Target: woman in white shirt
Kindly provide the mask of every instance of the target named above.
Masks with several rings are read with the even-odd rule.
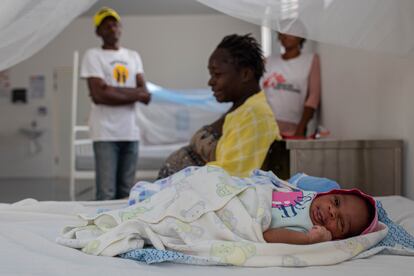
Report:
[[[321,78],[319,56],[315,54],[302,53],[302,46],[306,39],[283,33],[278,33],[278,37],[285,50],[283,54],[269,57],[266,62],[266,73],[262,80],[262,86],[266,94],[269,103],[272,109],[282,134],[285,138],[294,137],[302,137],[306,135],[306,129],[307,125],[313,116],[320,102],[321,90]]]

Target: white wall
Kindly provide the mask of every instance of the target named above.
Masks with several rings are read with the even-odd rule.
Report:
[[[404,139],[404,172],[403,176],[404,186],[403,192],[409,197],[414,199],[414,171],[412,170],[414,149],[414,110],[412,106],[414,99],[413,89],[414,85],[414,57],[400,57],[395,55],[374,53],[324,44],[319,44],[318,50],[321,56],[323,92],[322,103],[322,122],[331,132],[333,137],[345,139]]]
[[[56,68],[71,66],[73,51],[77,49],[82,53],[89,47],[100,46],[100,40],[95,36],[91,18],[79,18],[71,24],[51,43],[34,56],[11,69],[11,87],[28,87],[29,76],[35,74],[41,74],[46,76],[46,98],[30,100],[27,105],[12,105],[8,98],[0,98],[0,107],[1,111],[0,122],[0,177],[45,177],[62,176],[57,174],[61,171],[55,163],[59,157],[59,146],[69,146],[60,144],[56,126],[66,130],[69,126],[62,126],[60,116],[71,116],[58,109],[59,105],[54,103],[54,72]],[[171,88],[198,88],[207,87],[208,74],[207,67],[207,61],[210,54],[222,38],[227,34],[236,33],[244,34],[250,32],[260,40],[260,27],[223,15],[177,15],[173,16],[146,16],[122,17],[124,27],[122,41],[123,46],[138,50],[143,60],[146,80]],[[22,127],[28,127],[33,119],[37,120],[39,128],[45,129],[45,134],[39,139],[43,148],[42,152],[32,155],[28,152],[28,140],[18,133],[18,129]],[[36,115],[37,106],[46,106],[49,112],[47,116],[43,117]],[[67,93],[71,92],[69,87]],[[66,70],[57,70],[61,72]]]

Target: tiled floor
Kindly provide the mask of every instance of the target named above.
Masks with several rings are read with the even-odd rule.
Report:
[[[17,179],[0,179],[0,203],[12,203],[27,198],[32,198],[44,201],[65,201],[69,200],[69,181],[66,179]],[[81,180],[77,182],[76,188],[78,196],[77,195],[77,200],[93,200],[95,192],[94,189],[94,180]]]

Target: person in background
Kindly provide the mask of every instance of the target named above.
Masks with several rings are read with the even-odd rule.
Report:
[[[232,176],[246,176],[254,169],[261,167],[271,144],[277,139],[281,139],[278,127],[259,83],[264,71],[264,60],[260,46],[254,38],[249,35],[240,35],[234,34],[224,37],[209,58],[208,67],[210,78],[208,84],[212,89],[218,102],[232,102],[232,106],[222,117],[209,125],[203,127],[194,134],[189,145],[180,149],[169,156],[159,172],[158,178],[164,178],[177,172],[189,166],[215,165],[223,168]]]
[[[145,84],[142,61],[138,53],[120,46],[121,26],[120,17],[117,12],[112,9],[104,7],[95,14],[93,20],[97,35],[101,38],[103,43],[101,47],[87,50],[83,58],[81,69],[81,77],[86,78],[92,104],[89,122],[95,158],[96,186],[96,200],[107,200],[127,197],[130,189],[135,181],[135,173],[138,156],[139,136],[139,129],[136,121],[135,104],[139,103],[148,104],[151,98]]]
[[[285,51],[283,54],[269,57],[266,61],[266,73],[262,80],[262,86],[266,94],[266,96],[273,111],[283,137],[302,137],[306,135],[307,126],[319,105],[321,94],[321,73],[319,57],[315,54],[302,53],[302,47],[305,42],[304,38],[284,33],[278,33],[278,38]],[[293,27],[298,30],[302,30],[298,33],[304,33],[304,27],[299,21],[295,21]]]

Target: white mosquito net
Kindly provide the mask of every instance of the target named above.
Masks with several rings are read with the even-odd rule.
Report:
[[[414,32],[412,28],[414,24],[414,0],[408,0],[224,0],[197,0],[212,8],[229,15],[251,23],[268,27],[274,30],[307,38],[316,41],[354,48],[358,48],[404,55],[412,53],[414,46]],[[304,24],[305,29],[295,27],[297,20]]]
[[[1,0],[0,19],[0,71],[8,68],[31,56],[41,49],[60,33],[72,20],[91,7],[97,0]]]

